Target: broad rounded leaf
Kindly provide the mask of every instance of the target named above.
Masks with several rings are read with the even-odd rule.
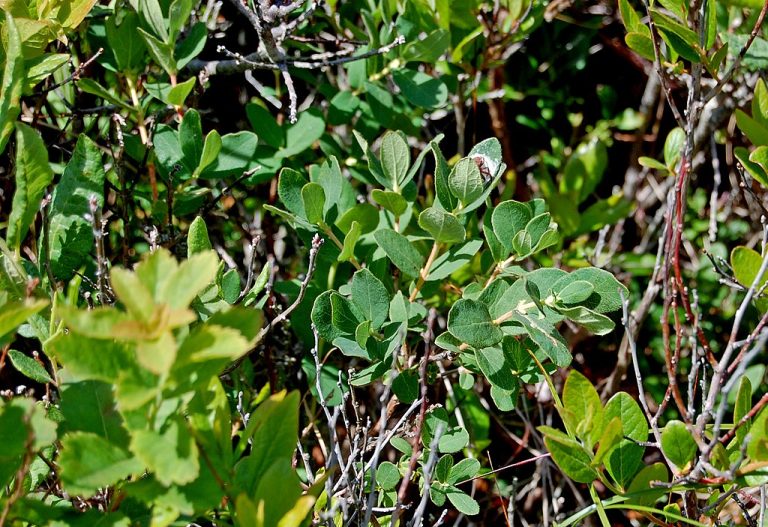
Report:
[[[410,165],[410,150],[405,140],[401,135],[395,132],[387,132],[383,137],[380,150],[380,157],[381,167],[388,184],[388,188],[394,190],[398,189],[401,181],[405,179]]]
[[[362,269],[353,276],[351,287],[352,300],[362,313],[363,317],[371,322],[374,329],[378,329],[387,319],[389,311],[389,294],[382,282],[367,269]]]
[[[61,469],[61,477],[64,488],[73,494],[89,497],[97,493],[100,488],[110,486],[131,475],[143,471],[144,466],[128,452],[117,446],[101,436],[86,432],[75,432],[66,435],[62,440],[62,447],[58,462]]]
[[[457,243],[463,241],[466,236],[466,232],[463,226],[459,222],[456,217],[449,213],[433,207],[424,210],[419,216],[418,225],[430,234],[436,242],[445,243]]]
[[[390,229],[380,229],[373,234],[376,241],[396,267],[397,267],[405,274],[412,277],[418,276],[424,263],[424,258],[413,246],[405,236]]]
[[[462,158],[454,167],[448,177],[448,187],[452,195],[456,197],[462,204],[466,205],[473,202],[482,195],[484,188],[483,179],[477,164],[473,158]]]
[[[390,490],[395,488],[401,477],[397,466],[390,462],[385,461],[380,464],[376,470],[376,482],[385,490]]]
[[[620,392],[615,395],[606,403],[604,417],[607,422],[614,418],[619,418],[621,422],[623,436],[627,437],[636,441],[643,442],[648,440],[648,424],[645,415],[636,400],[626,392]]]
[[[324,217],[323,212],[325,204],[325,194],[322,186],[317,183],[312,182],[304,185],[301,191],[301,197],[307,221],[312,224],[316,225],[324,221]]]
[[[687,427],[683,422],[676,420],[671,420],[663,429],[661,435],[661,446],[662,450],[672,463],[682,470],[694,459],[697,451],[697,446],[695,441]]]
[[[486,305],[476,301],[467,299],[460,299],[451,308],[448,318],[448,330],[453,336],[475,348],[481,348],[493,346],[502,340],[503,334],[501,330],[492,320]]]

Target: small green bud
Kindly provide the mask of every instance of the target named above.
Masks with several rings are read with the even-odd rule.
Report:
[[[188,258],[195,254],[213,249],[208,236],[207,228],[205,222],[202,217],[197,216],[191,224],[188,232],[187,245],[187,256]]]

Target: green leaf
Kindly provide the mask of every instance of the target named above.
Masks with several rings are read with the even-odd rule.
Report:
[[[480,508],[478,502],[467,494],[455,487],[449,487],[446,491],[446,496],[453,506],[461,513],[469,516],[473,516],[480,513]]]
[[[325,194],[322,186],[316,183],[312,182],[303,186],[301,192],[301,196],[304,210],[306,214],[306,219],[310,224],[317,225],[324,221],[324,216],[323,212],[325,204]]]
[[[655,60],[655,52],[653,42],[649,34],[644,31],[638,32],[628,32],[624,37],[628,47],[636,52],[644,58],[651,61]]]
[[[741,64],[746,70],[755,71],[760,71],[768,68],[768,40],[760,36],[756,36],[749,47],[743,57]],[[722,32],[721,37],[728,45],[729,50],[728,55],[732,61],[739,54],[741,49],[745,48],[747,42],[750,37],[749,32]],[[754,9],[761,9],[763,4],[755,2],[754,0],[731,0],[730,4],[738,4],[749,5]]]
[[[8,221],[8,226],[6,239],[10,248],[19,249],[38,213],[42,199],[47,188],[53,180],[53,173],[48,162],[48,152],[42,139],[36,131],[27,125],[20,122],[16,124],[16,140],[15,179],[16,187],[13,197],[12,206]]]
[[[42,300],[31,299],[26,299],[22,302],[6,302],[0,306],[0,338],[14,331],[29,318],[43,309],[48,305],[48,301]]]
[[[166,102],[175,106],[182,106],[194,87],[197,79],[193,77],[186,81],[182,82],[171,88],[167,95]]]
[[[559,290],[558,284],[565,281],[559,280],[553,287],[553,292],[559,301],[566,304],[576,304],[585,300],[590,297],[594,289],[593,285],[587,281],[579,280],[572,280],[568,275],[567,284]]]
[[[507,391],[517,391],[519,384],[518,378],[513,372],[513,366],[507,359],[506,355],[503,350],[497,347],[487,347],[476,351],[476,356],[478,365],[481,371],[491,384]]]
[[[241,436],[241,449],[249,446],[248,440],[251,439],[251,453],[237,463],[235,467],[235,482],[246,492],[253,491],[273,464],[278,460],[287,460],[286,469],[290,470],[290,461],[293,456],[298,438],[298,430],[300,395],[298,391],[287,393],[283,391],[271,396],[268,400],[260,404],[250,417],[247,427]]]
[[[222,298],[230,305],[234,304],[240,296],[240,277],[237,269],[229,269],[221,278],[220,290]]]
[[[138,276],[133,272],[123,268],[114,267],[110,272],[110,282],[116,294],[129,313],[135,318],[143,322],[148,322],[154,311],[155,303],[150,291],[141,282]]]
[[[362,233],[367,233],[376,229],[379,223],[379,212],[374,206],[369,203],[359,203],[345,212],[335,223],[338,228],[343,232],[348,232],[355,221],[359,223]]]
[[[490,394],[493,401],[497,408],[502,411],[508,412],[515,410],[519,389],[511,391],[502,389],[495,385],[491,385]]]
[[[139,17],[134,11],[125,10],[122,17],[112,16],[106,22],[106,35],[109,48],[113,53],[117,67],[120,71],[129,72],[138,70],[144,64],[146,57],[146,47],[142,38],[136,38],[136,33],[139,27]],[[120,17],[120,25],[116,24]]]
[[[143,29],[138,27],[138,32],[143,38],[147,46],[148,51],[154,60],[170,75],[176,75],[178,71],[178,66],[174,58],[174,51],[172,45],[164,43]]]
[[[194,439],[188,430],[183,416],[170,419],[162,431],[146,430],[134,430],[131,442],[131,451],[136,455],[159,482],[166,486],[174,484],[185,484],[194,481],[200,472],[199,451]]]
[[[261,105],[254,103],[250,103],[246,105],[246,114],[251,126],[257,134],[260,140],[273,148],[278,149],[284,144],[285,138],[285,134],[283,130],[277,123],[275,119],[269,111]]]
[[[577,269],[577,270],[571,273],[571,278],[575,280],[583,280],[592,284],[594,291],[583,305],[589,309],[601,314],[616,311],[622,308],[622,294],[625,299],[629,299],[629,293],[627,288],[622,284],[610,273],[602,269],[591,267]]]
[[[69,493],[87,498],[96,494],[101,488],[113,485],[133,474],[137,474],[143,471],[143,465],[129,453],[101,436],[87,432],[73,432],[64,436],[58,462],[62,484]]]
[[[176,67],[180,70],[184,68],[188,63],[202,52],[207,41],[208,31],[205,23],[201,22],[196,22],[188,32],[186,38],[180,43],[176,44],[174,55],[175,55]]]
[[[749,161],[757,165],[762,169],[761,175],[763,177],[755,178],[766,186],[764,182],[767,178],[766,178],[765,174],[768,174],[768,146],[758,146],[749,156]]]
[[[399,269],[405,274],[411,277],[417,277],[424,263],[424,258],[413,246],[405,236],[390,229],[379,229],[374,234],[374,238],[379,246],[393,263]]]
[[[351,285],[351,297],[353,302],[360,310],[365,320],[371,321],[373,329],[377,329],[381,327],[387,319],[389,310],[389,294],[382,282],[367,269],[361,269],[354,274]]]
[[[768,87],[763,79],[757,79],[751,104],[752,118],[757,121],[763,126],[768,128]]]
[[[500,328],[494,324],[486,305],[476,301],[467,299],[459,299],[451,308],[448,318],[448,330],[456,338],[475,348],[481,348],[493,346],[502,340],[503,334]]]
[[[189,258],[196,254],[212,250],[212,246],[209,238],[206,224],[204,220],[201,216],[197,216],[190,225],[187,237],[187,258]]]
[[[69,61],[71,56],[65,53],[46,53],[32,59],[26,59],[25,64],[27,69],[26,76],[26,91],[32,91],[35,86],[47,78]]]
[[[493,209],[491,220],[493,228],[494,234],[509,253],[513,250],[513,240],[517,234],[523,231],[533,216],[529,206],[525,204],[511,200],[502,202]]]
[[[562,395],[564,407],[572,417],[571,424],[574,432],[590,446],[595,444],[602,434],[603,416],[603,407],[596,389],[588,379],[576,370],[572,370],[565,382]]]
[[[451,48],[450,42],[451,38],[450,32],[446,28],[441,28],[430,32],[424,38],[419,40],[409,41],[408,45],[402,50],[402,56],[405,60],[410,61],[428,63],[436,63],[439,58]]]
[[[440,78],[436,78],[422,72],[405,68],[394,69],[392,73],[392,78],[401,91],[406,100],[417,107],[431,109],[443,106],[447,102],[448,94],[448,88]]]
[[[419,373],[411,369],[402,372],[395,377],[392,382],[392,390],[395,394],[400,402],[407,404],[409,404],[416,400],[419,395]]]
[[[410,150],[405,140],[399,133],[389,131],[383,136],[380,149],[380,159],[382,171],[387,183],[387,188],[397,191],[400,187],[400,183],[407,175],[410,164]]]
[[[246,131],[242,131],[236,133],[224,135],[221,139],[221,149],[211,165],[210,164],[200,176],[209,179],[222,178],[235,175],[239,176],[243,172],[255,166],[254,160],[256,151],[258,144],[258,137],[253,133]]]
[[[371,194],[373,200],[396,217],[400,216],[408,209],[408,202],[398,193],[390,191],[386,191],[379,189],[374,189]]]
[[[317,330],[319,335],[328,342],[332,342],[343,333],[333,325],[332,320],[333,307],[331,303],[331,296],[338,294],[333,291],[325,291],[316,298],[314,302],[311,314],[311,319]]]
[[[348,232],[345,236],[343,242],[343,247],[337,259],[340,262],[351,260],[354,256],[354,249],[361,235],[362,231],[359,221],[353,221]]]
[[[735,113],[737,124],[739,128],[755,146],[761,146],[768,145],[768,125],[764,125],[759,121],[749,116],[738,108]]]
[[[96,2],[96,0],[73,0],[75,1],[65,3],[69,9],[61,9],[57,15],[57,18],[63,28],[74,29],[84,20],[89,13]]]
[[[642,493],[642,495],[632,497],[627,501],[641,505],[651,506],[662,496],[666,494],[667,490],[663,487],[660,488],[653,485],[654,482],[658,482],[667,483],[669,479],[668,468],[662,463],[658,462],[651,465],[643,467],[637,474],[627,489],[627,494],[638,493]]]
[[[33,380],[40,383],[49,383],[54,381],[43,366],[34,359],[17,350],[10,350],[8,354],[13,365],[20,373]]]
[[[741,421],[748,413],[752,407],[752,388],[750,379],[746,376],[740,378],[733,414],[733,424],[735,425]],[[745,438],[751,427],[752,419],[748,419],[743,425],[736,430],[736,444],[740,446],[744,443]]]
[[[427,281],[441,280],[446,278],[469,263],[473,258],[477,256],[483,243],[481,239],[475,239],[459,245],[454,245],[450,247],[448,251],[444,252],[436,258],[431,268],[427,277]]]
[[[596,137],[589,141],[578,146],[574,153],[569,157],[564,168],[563,176],[560,183],[560,193],[568,195],[579,204],[587,199],[602,179],[608,164],[608,155],[606,145]]]
[[[14,123],[20,112],[20,100],[24,83],[25,72],[24,67],[24,59],[22,55],[22,45],[19,31],[13,16],[3,9],[0,21],[4,19],[5,33],[2,43],[4,55],[3,60],[3,67],[2,84],[0,84],[0,154],[3,153],[14,127]]]
[[[169,41],[175,41],[183,28],[189,20],[193,6],[192,0],[174,0],[169,7]]]
[[[661,446],[662,450],[669,460],[682,470],[694,459],[697,451],[697,446],[695,441],[684,422],[673,420],[666,424],[661,434]]]
[[[164,302],[172,309],[182,309],[187,308],[194,298],[206,287],[214,281],[218,267],[218,257],[213,250],[196,254],[180,263],[177,267],[173,266],[173,270],[164,282],[163,287],[155,297],[155,301]],[[154,251],[153,256],[159,253],[161,251]]]
[[[451,194],[459,200],[463,205],[467,205],[473,202],[482,195],[484,189],[483,178],[476,162],[473,158],[468,157],[460,160],[451,171],[448,177],[447,183]]]
[[[459,484],[477,475],[480,470],[481,466],[480,462],[474,458],[465,458],[450,468],[450,474],[446,481],[448,483],[452,485]]]
[[[737,281],[747,288],[750,288],[757,278],[762,262],[762,257],[754,250],[744,246],[738,246],[732,250],[730,258],[730,263]],[[768,308],[768,299],[761,298],[756,301],[757,306],[760,311],[765,312]],[[766,272],[756,286],[757,291],[768,281],[768,272]]]
[[[220,152],[222,147],[222,138],[216,130],[211,130],[207,135],[204,141],[203,147],[199,163],[194,172],[192,177],[199,177],[209,166],[213,164]]]
[[[605,421],[608,423],[602,429],[598,442],[599,445],[593,461],[594,466],[599,466],[603,461],[607,453],[617,446],[622,439],[622,429],[621,422],[617,417],[609,420],[606,417]]]
[[[454,463],[452,454],[447,454],[440,457],[435,467],[434,476],[435,480],[441,483],[446,483],[450,476],[450,472],[452,468]]]
[[[214,325],[196,326],[180,345],[169,376],[178,384],[185,387],[199,385],[204,388],[209,384],[210,380],[220,374],[226,364],[239,358],[248,350],[250,342],[237,328]]]
[[[583,446],[573,439],[559,431],[542,425],[539,429],[544,435],[545,444],[551,455],[553,460],[563,472],[567,476],[577,482],[582,483],[590,483],[598,477],[596,470],[591,465],[592,461],[590,453],[585,450]]]
[[[283,168],[280,173],[278,180],[278,188],[277,190],[280,200],[290,212],[297,216],[304,218],[306,214],[301,193],[304,186],[307,182],[305,178],[298,172],[289,168]]]
[[[129,106],[105,88],[92,79],[88,78],[84,78],[77,81],[77,87],[83,91],[99,97],[106,101],[126,109],[131,109],[131,107]]]
[[[455,453],[460,451],[468,445],[470,437],[466,429],[460,426],[457,426],[444,431],[438,442],[438,450],[442,453]]]
[[[329,123],[333,125],[339,125],[351,122],[361,102],[359,97],[350,91],[344,90],[337,92],[330,101],[328,115]]]
[[[131,369],[135,365],[135,361],[133,348],[123,341],[98,340],[72,332],[61,334],[48,343],[47,352],[64,366],[73,374],[82,378],[100,380],[115,384],[120,374]]]
[[[200,115],[198,111],[194,109],[189,109],[185,114],[179,126],[178,138],[185,162],[190,170],[194,171],[200,163],[203,151],[203,135]]]
[[[700,62],[701,58],[697,50],[698,44],[698,35],[694,31],[670,17],[664,14],[656,8],[651,8],[651,16],[663,38],[675,52],[685,59],[695,63]]]
[[[148,27],[163,41],[168,41],[168,36],[167,25],[163,14],[163,10],[158,0],[138,0],[137,5],[137,10]]]
[[[614,448],[610,452],[604,461],[609,474],[621,487],[626,487],[638,471],[642,465],[644,451],[643,447],[631,441],[624,439]]]
[[[50,211],[49,240],[51,270],[56,278],[69,279],[75,271],[82,266],[93,248],[93,224],[85,218],[91,214],[89,200],[94,198],[99,208],[103,206],[103,190],[105,174],[100,151],[97,145],[84,134],[80,134],[73,155],[54,191]]]
[[[619,392],[606,403],[604,417],[607,422],[617,417],[621,421],[622,429],[622,435],[639,442],[644,442],[648,440],[648,424],[645,415],[636,400],[631,396],[625,392]]]
[[[677,127],[672,130],[668,134],[664,144],[664,161],[668,170],[672,171],[674,170],[682,155],[686,138],[684,130],[679,127]]]
[[[637,31],[644,26],[642,23],[640,15],[634,9],[627,0],[619,0],[619,8],[622,20],[628,32]]]
[[[29,430],[26,425],[26,417],[24,409],[20,406],[2,401],[0,405],[0,437],[3,447],[0,451],[0,484],[5,488],[21,466],[26,449]]]
[[[420,227],[429,233],[436,242],[443,243],[457,243],[465,240],[466,234],[464,227],[460,224],[456,217],[449,213],[434,207],[429,207],[422,212],[419,216],[418,222]]]
[[[638,159],[639,165],[649,168],[666,172],[668,170],[665,164],[653,158],[644,156],[640,156]]]
[[[450,190],[448,181],[451,170],[437,144],[433,141],[429,144],[435,160],[435,185],[436,199],[435,206],[439,206],[444,209],[449,211],[453,211],[459,201],[455,198]]]
[[[545,319],[539,319],[536,314],[520,313],[513,313],[513,320],[517,322],[523,326],[531,339],[552,362],[558,366],[564,367],[570,364],[572,357],[568,348],[567,344],[561,334],[556,330],[552,324]]]
[[[750,440],[747,446],[747,454],[752,461],[768,461],[768,412],[763,408],[754,419],[750,432]]]
[[[45,411],[41,405],[29,398],[17,397],[12,400],[0,400],[0,444],[4,445],[0,452],[0,485],[6,488],[10,481],[18,472],[28,450],[32,452],[46,447],[56,440],[56,424],[45,416]]]
[[[123,425],[123,419],[116,406],[114,389],[112,384],[104,382],[88,380],[90,381],[69,382],[61,385],[61,400],[60,409],[64,419],[60,426],[60,432],[66,433],[75,431],[92,433],[105,439],[115,446],[127,448],[130,439],[127,431]]]
[[[614,322],[608,317],[596,312],[582,306],[576,306],[572,307],[558,307],[556,310],[567,318],[580,325],[595,335],[605,335],[611,332],[615,326]]]
[[[383,490],[391,490],[395,488],[401,477],[397,466],[390,462],[384,461],[376,468],[376,481]]]
[[[325,119],[315,110],[308,110],[299,114],[297,122],[289,126],[286,131],[285,140],[285,147],[279,150],[277,154],[280,158],[290,158],[298,155],[311,148],[314,143],[322,136],[326,126]]]
[[[364,321],[362,315],[356,305],[344,297],[338,294],[334,294],[330,297],[331,309],[332,307],[331,320],[333,325],[344,334],[349,335],[354,335],[359,324]]]

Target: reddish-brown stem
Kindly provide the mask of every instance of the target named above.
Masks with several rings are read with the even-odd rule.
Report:
[[[734,424],[733,428],[726,433],[720,440],[721,444],[726,445],[733,437],[738,429],[755,416],[768,402],[768,393],[766,393],[753,407],[750,411],[741,418],[738,422]]]
[[[673,266],[677,291],[680,297],[685,313],[687,322],[692,323],[695,318],[688,295],[688,289],[684,286],[680,263],[680,249],[682,241],[682,232],[684,223],[685,205],[685,187],[688,171],[690,164],[686,157],[682,159],[680,172],[675,189],[676,198],[675,219],[676,226],[673,230],[674,239]],[[696,324],[696,333],[698,341],[705,351],[708,361],[712,367],[717,367],[717,362],[711,350],[709,343],[700,326]]]
[[[419,373],[421,388],[421,406],[414,433],[413,448],[408,469],[399,487],[397,505],[393,514],[393,525],[395,519],[400,515],[410,481],[415,471],[422,446],[421,435],[428,405],[427,393],[428,389],[427,374],[427,369],[432,348],[433,330],[437,317],[437,313],[433,308],[429,313],[426,330],[424,334],[425,351],[419,369]]]
[[[733,372],[741,361],[751,345],[760,333],[768,321],[768,312],[766,312],[761,319],[755,328],[744,342],[737,356],[734,360],[728,367],[727,371],[730,376]]]

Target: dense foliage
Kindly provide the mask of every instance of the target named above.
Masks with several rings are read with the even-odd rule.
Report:
[[[0,234],[0,525],[223,525],[281,527],[316,525],[767,525],[768,435],[765,353],[768,316],[768,114],[766,10],[761,0],[678,0],[569,3],[534,0],[199,1],[195,0],[6,0],[0,3]]]

